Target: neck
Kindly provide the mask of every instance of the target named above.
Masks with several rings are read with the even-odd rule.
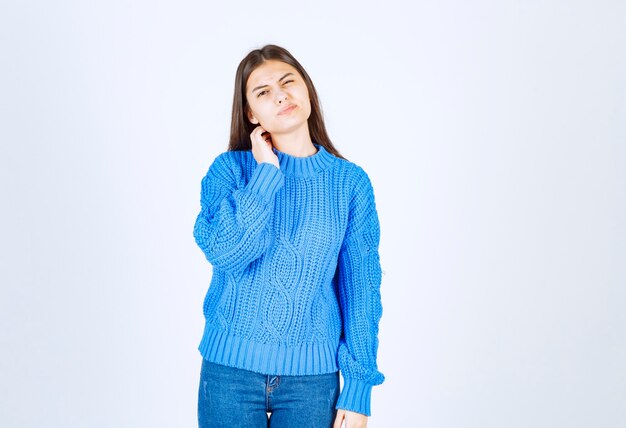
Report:
[[[271,133],[272,143],[277,150],[295,157],[306,157],[314,154],[318,151],[313,144],[309,131],[307,121],[302,126],[287,133]]]

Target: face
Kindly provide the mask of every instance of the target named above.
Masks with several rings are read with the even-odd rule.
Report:
[[[309,94],[304,80],[293,66],[279,61],[272,60],[266,61],[251,73],[246,84],[246,95],[249,106],[248,117],[251,123],[260,125],[272,134],[289,133],[303,126],[308,127],[307,120],[311,112]]]

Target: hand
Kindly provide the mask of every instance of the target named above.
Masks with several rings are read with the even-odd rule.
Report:
[[[358,413],[342,409],[338,409],[334,423],[333,428],[341,428],[343,419],[345,419],[344,428],[360,428],[367,427],[368,416]]]
[[[276,155],[272,150],[273,146],[271,142],[271,135],[260,125],[254,129],[250,135],[253,156],[258,163],[267,162],[272,164],[279,168],[280,168],[278,157]]]

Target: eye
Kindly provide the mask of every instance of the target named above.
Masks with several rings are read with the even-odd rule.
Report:
[[[265,94],[267,91],[263,90],[264,91],[260,91],[257,95],[257,98]]]
[[[290,83],[295,81],[293,80],[288,80],[283,83],[285,84]]]

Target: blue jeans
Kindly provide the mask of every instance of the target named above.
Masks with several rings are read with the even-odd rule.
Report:
[[[306,427],[317,428],[331,428],[336,414],[335,406],[340,392],[339,372],[318,375],[290,376],[266,375],[210,362],[203,358],[202,363],[198,399],[198,419],[200,428],[233,427],[278,428]]]

